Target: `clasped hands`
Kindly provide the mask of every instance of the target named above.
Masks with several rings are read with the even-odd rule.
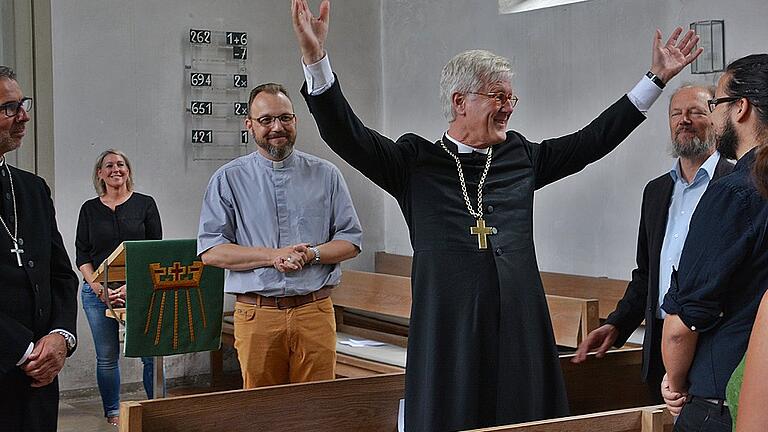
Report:
[[[126,294],[127,286],[124,284],[118,288],[114,289],[107,288],[107,297],[104,296],[104,287],[99,282],[95,282],[90,286],[99,299],[106,304],[108,299],[110,305],[113,307],[124,307],[126,303]]]
[[[665,374],[662,380],[661,387],[661,393],[668,410],[675,416],[679,415],[688,397],[687,391],[675,391],[671,389],[667,375]]]
[[[272,263],[274,268],[283,273],[295,272],[301,270],[306,264],[311,262],[314,258],[314,254],[310,248],[309,250],[310,243],[302,243],[299,244],[279,249],[276,250],[276,255]]]
[[[67,353],[67,347],[66,342],[61,334],[53,333],[43,337],[35,343],[32,353],[28,356],[27,360],[24,364],[20,366],[23,372],[32,379],[31,387],[42,387],[51,383],[63,368]]]

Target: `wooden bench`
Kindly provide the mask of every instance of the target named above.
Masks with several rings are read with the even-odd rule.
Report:
[[[336,315],[339,340],[345,335],[385,342],[389,344],[388,348],[351,349],[337,344],[337,377],[360,377],[404,371],[411,302],[410,278],[391,274],[350,271],[344,271],[341,284],[333,290],[332,297],[337,311]],[[604,359],[596,360],[592,359],[581,365],[574,365],[570,361],[574,354],[561,354],[560,361],[566,383],[572,412],[577,414],[647,405],[651,402],[648,397],[647,387],[639,380],[642,361],[641,347],[632,347],[608,352]],[[599,300],[571,298],[549,295],[547,299],[556,339],[559,345],[575,347],[584,335],[599,325]],[[407,265],[410,272],[410,257],[392,256],[388,254],[377,254],[377,267],[391,273],[393,269],[382,265],[382,259],[395,261],[400,269]],[[388,351],[388,361],[377,358],[371,359],[370,352],[380,350]],[[233,330],[231,325],[223,330]],[[366,351],[362,356],[358,351]],[[225,336],[224,341],[232,336]]]
[[[618,302],[623,296],[629,281],[612,279],[605,277],[594,277],[548,272],[540,272],[545,294],[577,298],[597,299],[599,304],[599,318],[604,319],[615,309]],[[381,252],[377,252],[375,256],[375,272],[410,277],[412,261],[412,257]]]
[[[362,377],[374,374],[404,370],[407,339],[407,320],[410,316],[411,300],[410,279],[406,277],[354,271],[344,271],[342,282],[331,294],[336,308],[337,330],[342,334],[386,342],[394,347],[389,350],[400,350],[400,361],[394,362],[371,359],[369,353],[380,348],[360,349],[366,352],[358,356],[353,349],[337,345],[337,375],[344,377]],[[592,359],[580,365],[571,364],[574,353],[560,354],[560,361],[565,380],[572,412],[578,414],[646,405],[650,403],[646,386],[640,380],[640,370],[642,362],[642,350],[638,347],[609,351],[603,359],[597,360]],[[547,299],[558,346],[576,347],[582,336],[598,325],[598,308],[596,300],[578,299],[548,295]],[[401,322],[388,321],[386,317],[398,318]],[[360,311],[374,312],[361,316]]]
[[[133,401],[120,403],[120,432],[195,432],[221,430],[282,430],[289,431],[310,430],[317,432],[397,431],[400,400],[404,393],[404,375],[400,373],[358,378],[219,392],[146,401]],[[665,432],[672,428],[672,417],[660,406],[638,408],[481,429],[476,431],[558,432],[568,431],[575,432],[599,431],[604,432]]]
[[[411,286],[409,277],[347,270],[343,272],[342,283],[333,290],[332,299],[336,308],[337,329],[342,344],[347,335],[384,342],[403,349],[401,354],[394,353],[389,356],[396,358],[389,362],[369,361],[359,356],[344,354],[345,348],[339,344],[340,352],[337,356],[337,376],[342,377],[359,377],[373,374],[403,371],[405,364],[405,350],[408,331],[407,322],[410,317],[411,303]],[[561,346],[575,349],[584,336],[599,325],[599,310],[597,300],[547,295],[547,300],[556,341]],[[211,353],[211,378],[214,385],[222,381],[222,354],[220,350]],[[222,344],[232,346],[234,342],[234,328],[227,316],[233,315],[227,312],[222,329]]]
[[[406,277],[348,270],[343,272],[342,283],[333,290],[332,299],[336,308],[337,332],[388,343],[402,348],[407,345],[407,321],[410,317],[411,305],[411,289],[410,278]],[[599,325],[597,300],[546,295],[556,341],[559,346],[570,348],[576,348],[583,337]],[[363,376],[366,372],[359,370],[360,363],[359,359],[339,352],[337,363],[337,373],[341,376]],[[395,322],[387,320],[388,316],[399,320]],[[404,357],[401,363],[393,366],[404,367]],[[381,372],[392,370],[386,368]],[[367,363],[370,368],[374,365]]]

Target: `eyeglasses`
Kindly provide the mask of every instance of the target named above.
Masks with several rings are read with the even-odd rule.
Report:
[[[10,102],[0,105],[0,110],[4,110],[6,117],[13,117],[17,116],[20,108],[23,108],[25,112],[29,112],[32,106],[33,98],[26,97],[18,101]]]
[[[709,112],[713,112],[716,106],[722,103],[728,103],[736,101],[742,98],[739,97],[723,97],[719,98],[711,99],[706,102],[708,102]]]
[[[278,119],[283,125],[287,125],[291,124],[295,121],[296,115],[292,113],[288,113],[277,116],[272,116],[266,115],[260,117],[254,120],[264,127],[270,127]]]
[[[505,105],[509,102],[511,102],[511,106],[513,109],[516,105],[519,99],[518,97],[512,94],[508,94],[503,92],[491,92],[487,93],[471,92],[467,92],[472,94],[485,96],[494,99],[498,108],[500,108]]]

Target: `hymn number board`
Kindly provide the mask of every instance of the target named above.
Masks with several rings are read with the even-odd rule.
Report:
[[[211,30],[207,29],[190,29],[188,37],[188,56],[185,64],[187,135],[188,144],[192,145],[194,160],[230,160],[248,152],[248,133],[244,128],[243,123],[248,111],[247,101],[249,92],[248,57],[248,34],[244,32]]]

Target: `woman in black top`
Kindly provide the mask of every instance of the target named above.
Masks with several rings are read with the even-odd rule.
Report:
[[[106,305],[103,301],[109,301],[113,307],[124,307],[126,285],[104,287],[92,278],[94,271],[122,241],[162,239],[162,228],[158,209],[152,197],[133,191],[131,163],[123,152],[111,149],[100,154],[94,167],[93,180],[98,197],[85,201],[80,210],[76,238],[76,263],[85,278],[81,295],[83,307],[93,336],[97,359],[97,379],[106,418],[109,423],[117,425],[119,421],[119,410],[120,388],[118,322],[105,315]],[[143,357],[143,382],[148,398],[153,397],[153,357]]]

